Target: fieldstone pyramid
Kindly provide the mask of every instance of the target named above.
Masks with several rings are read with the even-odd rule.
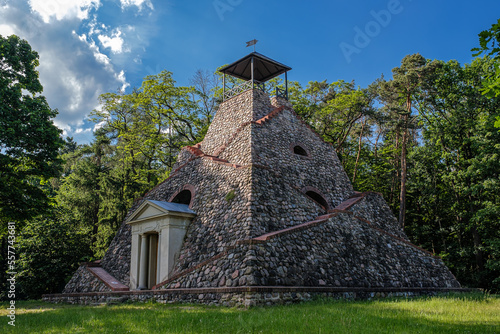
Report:
[[[365,298],[378,291],[385,293],[406,293],[429,292],[460,288],[459,283],[438,257],[410,243],[381,195],[376,193],[359,193],[354,190],[333,148],[302,121],[285,98],[271,97],[261,89],[252,88],[222,102],[203,142],[183,148],[169,178],[137,200],[104,257],[98,264],[83,264],[65,288],[65,294],[114,291],[111,282],[128,286],[131,291],[122,293],[167,300],[182,300],[249,305],[286,299],[295,300],[307,299],[313,294],[335,295],[339,293],[353,293]],[[89,269],[99,265],[108,276],[107,281]]]

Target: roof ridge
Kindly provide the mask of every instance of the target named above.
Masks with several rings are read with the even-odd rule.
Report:
[[[255,123],[260,125],[265,123],[266,122],[270,119],[274,117],[279,113],[285,109],[289,109],[288,107],[284,106],[279,106],[281,107],[276,107],[266,115],[255,122]]]

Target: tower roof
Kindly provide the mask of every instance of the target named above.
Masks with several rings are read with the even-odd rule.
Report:
[[[257,52],[252,52],[246,56],[220,69],[219,72],[221,72],[247,81],[252,79],[251,64],[252,58],[254,61],[254,74],[253,79],[260,82],[264,82],[269,80],[290,70],[292,68],[276,61]]]

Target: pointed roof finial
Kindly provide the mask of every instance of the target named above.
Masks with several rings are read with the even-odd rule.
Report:
[[[246,47],[252,46],[253,44],[254,48],[254,53],[255,51],[255,44],[259,41],[255,39],[252,40],[245,43],[247,44]]]

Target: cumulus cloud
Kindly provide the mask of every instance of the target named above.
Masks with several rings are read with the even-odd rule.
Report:
[[[64,130],[64,135],[74,136],[77,141],[84,142],[90,141],[92,137],[91,132],[103,125],[90,123],[86,117],[93,110],[99,107],[98,102],[99,95],[106,92],[124,91],[130,85],[127,79],[127,71],[138,67],[148,44],[148,36],[152,22],[152,16],[137,16],[133,26],[126,24],[116,24],[122,20],[107,16],[105,22],[100,20],[99,13],[113,7],[113,3],[97,0],[0,0],[0,35],[5,36],[15,34],[28,41],[34,50],[38,52],[40,59],[39,73],[41,82],[44,88],[43,94],[52,108],[57,108],[60,112],[54,121],[57,126]],[[140,12],[153,7],[150,0],[120,0],[121,7]],[[130,15],[123,12],[118,11],[118,14]]]
[[[43,94],[52,108],[57,108],[59,112],[54,122],[58,127],[64,130],[64,135],[74,136],[76,140],[83,142],[89,141],[92,137],[91,132],[94,125],[86,121],[86,115],[98,106],[98,96],[102,93],[124,89],[128,86],[124,70],[116,67],[110,57],[102,52],[93,40],[83,33],[79,35],[75,32],[83,26],[76,11],[71,19],[68,13],[62,20],[53,20],[48,24],[43,16],[32,13],[32,4],[25,1],[13,0],[10,6],[0,6],[0,34],[6,36],[14,33],[29,42],[33,49],[37,51],[39,55],[40,65],[38,69],[41,82],[44,88]],[[80,1],[79,3],[97,3],[99,1]],[[48,18],[58,18],[57,14],[50,14]]]
[[[150,8],[152,11],[154,8],[150,0],[120,0],[121,5],[122,9],[124,9],[128,7],[135,6],[139,8],[141,11],[143,8],[143,6]]]
[[[101,34],[97,36],[104,48],[110,48],[110,50],[114,53],[118,54],[120,53],[129,51],[128,49],[124,49],[124,41],[122,37],[121,38],[122,32],[118,27],[110,36],[105,35]]]
[[[4,24],[0,24],[0,35],[5,36],[9,36],[15,33],[14,29],[13,28],[9,26]]]
[[[41,16],[43,22],[48,23],[54,18],[57,20],[70,19],[76,18],[80,20],[87,19],[89,15],[90,10],[99,8],[100,4],[100,0],[28,0],[31,10]]]

